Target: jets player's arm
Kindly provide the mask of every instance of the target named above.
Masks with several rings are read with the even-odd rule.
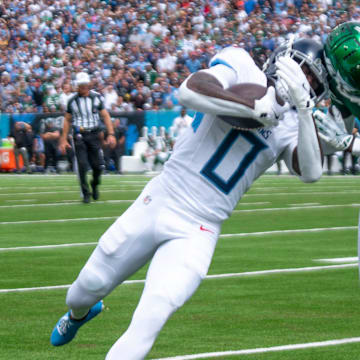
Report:
[[[321,140],[334,151],[346,151],[358,156],[360,155],[360,139],[359,135],[350,133],[350,129],[353,129],[355,122],[355,117],[348,112],[341,111],[335,106],[331,106],[326,114],[319,110],[315,111],[314,114],[315,120],[318,127]]]
[[[259,100],[252,100],[241,98],[226,90],[232,85],[236,84],[237,76],[234,70],[222,64],[219,64],[209,69],[201,70],[191,75],[184,81],[180,87],[179,96],[180,102],[187,107],[201,112],[216,115],[226,115],[253,118],[258,120],[264,117],[265,112],[269,118],[276,118],[275,109],[277,103],[275,99],[275,89],[269,91]]]
[[[352,136],[352,138],[349,146],[345,151],[349,152],[354,155],[356,156],[360,156],[360,139],[359,134],[358,132],[354,133],[353,131]],[[344,120],[344,123],[349,124],[355,124],[355,116],[350,113],[343,113],[343,111],[341,111],[342,116]]]

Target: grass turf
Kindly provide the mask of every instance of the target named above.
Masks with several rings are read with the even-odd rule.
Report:
[[[360,334],[360,325],[358,313],[359,292],[357,269],[351,268],[299,273],[288,273],[205,280],[191,300],[171,318],[162,331],[149,355],[149,359],[188,354],[247,349],[356,337]],[[224,224],[222,233],[245,233],[280,230],[345,227],[351,228],[315,232],[265,234],[240,237],[220,238],[210,269],[209,274],[233,273],[327,265],[313,260],[327,258],[356,256],[358,205],[348,206],[358,201],[358,177],[325,177],[317,184],[303,184],[293,177],[262,176],[239,204],[237,210],[260,209],[256,212],[236,212]],[[80,202],[75,176],[0,176],[0,248],[92,242],[95,243],[108,226],[129,206],[129,202],[108,203],[109,200],[133,200],[149,178],[141,176],[127,177],[105,176],[100,189],[102,202],[85,205]],[[105,299],[106,311],[83,328],[71,344],[58,348],[50,347],[49,338],[53,326],[66,309],[64,302],[66,290],[38,291],[0,294],[2,305],[0,316],[1,359],[104,359],[107,351],[128,325],[142,290],[143,284],[123,284]],[[95,245],[78,247],[9,251],[0,251],[0,289],[9,289],[70,284],[78,274]],[[359,343],[338,346],[216,358],[218,359],[285,360],[289,359],[326,360],[330,359],[353,360],[358,359]],[[34,222],[40,220],[79,219],[95,219],[60,222]],[[133,276],[134,279],[145,279],[146,266]],[[312,208],[316,204],[336,207]],[[303,206],[309,208],[289,210],[295,206]],[[260,210],[280,207],[287,210]],[[17,221],[30,221],[23,225]]]

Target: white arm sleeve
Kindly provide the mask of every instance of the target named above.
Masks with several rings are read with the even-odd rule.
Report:
[[[317,132],[312,115],[312,111],[306,110],[299,110],[298,113],[299,119],[298,140],[297,153],[300,171],[301,173],[300,179],[305,183],[318,181],[322,174],[322,162],[320,146],[317,136]]]

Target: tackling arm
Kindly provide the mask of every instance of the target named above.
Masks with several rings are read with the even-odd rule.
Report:
[[[320,137],[324,143],[329,145],[334,152],[339,151],[344,151],[351,152],[353,155],[360,156],[360,139],[358,134],[350,134],[346,128],[344,123],[350,124],[354,124],[354,118],[353,114],[344,119],[339,110],[333,105],[326,114],[319,110],[315,111],[314,115],[316,123],[318,127]],[[347,128],[352,128],[352,125]]]

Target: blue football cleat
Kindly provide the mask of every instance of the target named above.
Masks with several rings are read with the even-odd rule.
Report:
[[[60,346],[66,344],[72,340],[75,336],[79,328],[87,322],[99,314],[104,308],[103,301],[100,301],[92,307],[87,315],[83,320],[79,320],[71,319],[70,315],[70,311],[60,318],[52,332],[50,341],[53,346]]]

